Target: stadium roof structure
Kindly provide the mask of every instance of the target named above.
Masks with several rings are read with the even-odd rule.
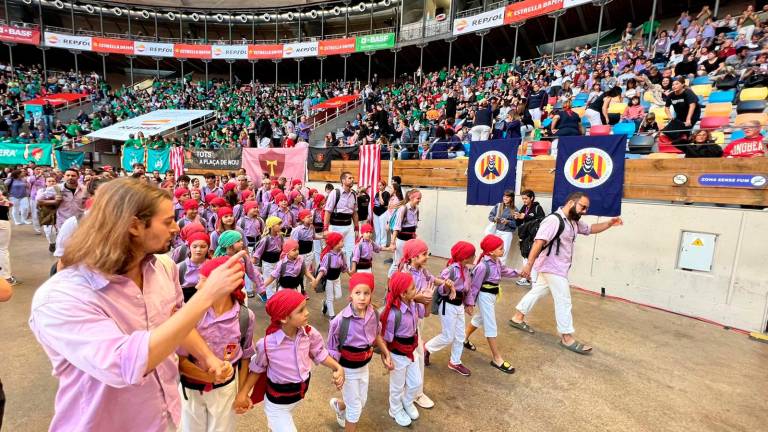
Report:
[[[185,8],[196,9],[244,9],[286,7],[292,7],[317,4],[327,2],[327,0],[260,0],[257,2],[250,0],[214,0],[207,2],[201,2],[197,0],[136,0],[132,1],[120,0],[113,0],[109,3],[122,3],[128,5],[160,8],[164,7],[181,9]]]

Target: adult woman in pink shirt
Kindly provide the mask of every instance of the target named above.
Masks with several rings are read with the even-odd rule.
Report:
[[[213,272],[191,300],[184,305],[176,268],[166,254],[177,231],[171,197],[167,191],[127,178],[110,182],[99,189],[93,207],[81,221],[62,258],[63,269],[40,287],[33,298],[30,327],[51,360],[59,384],[50,431],[94,431],[117,430],[166,431],[177,430],[180,418],[179,375],[175,351],[180,347],[195,356],[216,382],[225,382],[233,373],[231,363],[216,358],[194,328],[205,312],[216,300],[231,293],[243,278],[243,271],[237,263],[244,254],[234,255],[226,264]]]

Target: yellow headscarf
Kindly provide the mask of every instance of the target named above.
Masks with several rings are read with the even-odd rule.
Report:
[[[263,235],[269,235],[271,228],[275,225],[282,223],[282,219],[276,216],[271,216],[266,219],[265,224],[265,229]]]

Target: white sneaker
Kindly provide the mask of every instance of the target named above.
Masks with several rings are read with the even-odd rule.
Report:
[[[404,406],[404,410],[409,417],[413,420],[417,420],[419,417],[419,413],[417,409],[414,404],[409,404],[411,405],[406,405]]]
[[[532,284],[525,278],[520,278],[522,279],[518,279],[515,283],[519,286],[529,286]]]
[[[433,408],[435,404],[429,397],[424,394],[423,394],[419,396],[414,400],[414,403],[420,407],[425,409],[429,409]]]
[[[399,426],[403,427],[407,427],[411,425],[412,421],[411,419],[406,412],[401,410],[397,414],[393,414],[390,409],[389,414],[395,421]]]
[[[329,402],[331,407],[333,410],[335,414],[337,423],[338,423],[340,427],[344,428],[345,426],[345,418],[344,411],[340,410],[338,404],[338,399],[336,398],[331,398]]]

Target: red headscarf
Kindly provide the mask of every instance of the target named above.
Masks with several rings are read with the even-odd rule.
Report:
[[[247,215],[250,210],[254,208],[258,208],[258,203],[255,201],[247,201],[249,202],[245,202],[243,206],[244,210],[244,214]]]
[[[458,241],[451,249],[451,257],[447,263],[447,267],[454,263],[458,263],[461,277],[464,278],[464,265],[461,265],[463,261],[475,255],[476,251],[475,247],[471,243],[464,241]]]
[[[282,193],[282,191],[278,188],[274,188],[270,190],[270,197],[274,200],[277,195]]]
[[[287,202],[288,200],[284,193],[280,192],[274,196],[274,199],[275,203],[279,205],[281,202],[285,201]]]
[[[385,306],[380,318],[382,325],[381,335],[383,336],[386,330],[389,313],[392,307],[396,307],[399,308],[401,304],[401,297],[414,282],[411,273],[397,272],[393,273],[389,280]]]
[[[189,199],[184,202],[183,207],[184,211],[186,212],[190,210],[197,210],[199,206],[197,201],[195,200]]]
[[[224,192],[225,193],[226,193],[233,190],[237,187],[237,184],[232,182],[229,182],[225,184],[223,188]]]
[[[293,179],[291,183],[291,188],[293,188],[297,185],[301,185],[303,184],[302,180],[298,179]]]
[[[181,240],[186,242],[189,237],[192,233],[199,232],[206,233],[206,229],[202,224],[195,222],[185,225],[180,231]]]
[[[300,196],[300,192],[296,190],[293,190],[289,192],[290,203],[293,203],[296,197]]]
[[[321,203],[325,200],[325,196],[323,194],[317,193],[313,198],[313,202],[314,206],[312,206],[316,209],[320,209]]]
[[[207,260],[200,268],[200,276],[209,277],[212,271],[227,262],[230,257],[228,256],[221,256]],[[242,289],[244,285],[244,280],[243,278],[237,288],[232,291],[231,296],[234,300],[243,305],[245,298],[245,294]],[[243,267],[242,263],[238,264]]]
[[[401,260],[399,264],[398,264],[401,269],[404,265],[409,264],[411,259],[423,253],[428,251],[428,245],[422,240],[417,238],[406,241],[403,247],[403,255]]]
[[[247,189],[240,192],[240,196],[242,201],[245,201],[252,196],[253,196],[253,192],[251,190]]]
[[[307,209],[301,209],[298,213],[298,221],[303,221],[303,219],[309,216],[311,216],[311,211]]]
[[[189,194],[189,190],[185,188],[179,188],[174,191],[174,195],[177,200],[183,195],[185,194]]]
[[[297,291],[292,289],[283,289],[274,294],[266,303],[265,309],[271,320],[270,324],[266,330],[265,334],[269,335],[281,329],[281,320],[285,319],[306,301],[303,295]]]
[[[484,251],[479,257],[477,262],[479,262],[483,257],[488,255],[495,250],[504,245],[503,240],[499,237],[495,235],[489,234],[484,237],[480,244],[480,248]]]
[[[326,245],[321,252],[320,260],[322,260],[324,256],[343,240],[343,234],[336,232],[329,232],[326,237],[325,241]]]
[[[277,179],[273,179],[271,182],[272,187],[279,187],[279,181]]]
[[[221,220],[222,217],[228,215],[233,215],[233,211],[231,207],[225,206],[224,207],[220,207],[217,212],[218,220]]]
[[[311,188],[308,190],[308,196],[311,200],[314,196],[314,195],[318,193],[317,189]]]
[[[360,226],[360,234],[368,233],[372,233],[373,231],[373,227],[371,224],[367,223],[364,224]]]
[[[280,258],[282,259],[283,258],[290,252],[294,249],[298,249],[299,245],[297,241],[291,238],[284,238],[283,243],[282,250]]]
[[[228,207],[229,205],[226,200],[220,197],[217,197],[212,200],[211,200],[210,204],[211,206],[222,207]]]
[[[218,195],[214,193],[209,193],[205,195],[204,200],[206,204],[210,205],[213,200],[219,197],[218,196]]]
[[[210,246],[211,240],[210,242],[210,238],[208,234],[204,232],[195,232],[189,235],[188,234],[186,241],[187,245],[191,247],[192,243],[196,241],[204,241]]]
[[[356,286],[361,285],[366,285],[370,287],[372,294],[375,288],[374,283],[375,285],[374,275],[371,273],[357,272],[352,275],[349,280],[349,291],[351,292]]]

